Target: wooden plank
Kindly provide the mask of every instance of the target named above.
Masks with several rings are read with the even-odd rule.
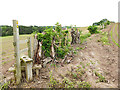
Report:
[[[28,51],[28,48],[26,48],[21,50],[20,49],[20,53]]]
[[[28,41],[28,39],[24,39],[26,40],[20,40],[20,44],[27,43]]]
[[[33,58],[32,51],[31,39],[33,38],[29,37],[28,40],[28,56],[31,58]]]
[[[14,44],[13,42],[14,46],[15,53],[16,67],[16,84],[19,84],[21,79],[21,71],[20,58],[19,44],[19,34],[18,21],[17,20],[13,20],[13,36]]]
[[[31,62],[34,60],[30,58],[29,57],[25,55],[21,57],[20,56],[20,60],[21,60],[26,63]]]
[[[51,55],[54,59],[55,56],[54,47],[54,40],[52,41],[51,50]]]

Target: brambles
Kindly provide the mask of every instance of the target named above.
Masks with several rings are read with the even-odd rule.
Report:
[[[68,32],[68,30],[62,30],[62,28],[61,24],[59,24],[58,22],[55,24],[56,26],[54,31],[52,27],[45,30],[44,31],[43,33],[38,33],[37,36],[38,41],[40,41],[41,42],[42,40],[42,52],[43,50],[42,54],[44,51],[44,56],[46,57],[50,57],[51,55],[51,49],[52,43],[54,40],[53,46],[55,50],[56,56],[59,58],[64,58],[64,57],[67,53],[68,51],[69,53],[69,46],[71,46],[67,43],[69,43],[69,39],[67,38]]]

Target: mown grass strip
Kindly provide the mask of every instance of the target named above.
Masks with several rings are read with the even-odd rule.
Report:
[[[117,25],[115,27],[115,32],[118,38],[118,36]]]
[[[113,33],[111,29],[110,33],[112,41],[119,47],[120,47],[120,45],[113,39],[112,34]]]

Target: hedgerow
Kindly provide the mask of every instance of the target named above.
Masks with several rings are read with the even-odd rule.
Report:
[[[61,24],[57,23],[56,24],[55,29],[54,31],[52,27],[48,29],[44,30],[44,33],[37,33],[37,37],[38,41],[40,41],[41,42],[42,40],[42,51],[44,52],[44,56],[49,57],[51,52],[51,47],[53,39],[54,39],[55,43],[54,42],[55,46],[54,44],[55,52],[57,57],[62,58],[67,54],[68,51],[69,53],[69,49],[70,45],[67,43],[69,43],[69,39],[67,39],[68,31],[69,30],[62,30]]]

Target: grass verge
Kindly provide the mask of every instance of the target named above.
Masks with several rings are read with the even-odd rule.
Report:
[[[113,39],[112,34],[113,33],[111,29],[110,33],[112,41],[119,47],[120,47],[120,45]]]

